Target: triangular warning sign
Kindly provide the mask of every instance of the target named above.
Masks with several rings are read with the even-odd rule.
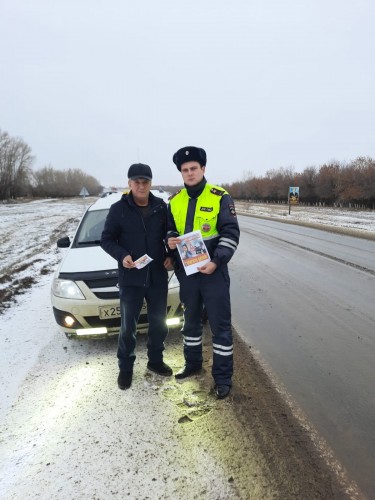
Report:
[[[80,196],[89,196],[89,193],[85,187],[83,187],[80,192],[79,195]]]

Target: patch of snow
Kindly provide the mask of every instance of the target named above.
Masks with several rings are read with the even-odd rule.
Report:
[[[290,222],[312,224],[319,224],[324,226],[335,227],[345,229],[345,228],[364,231],[370,233],[375,233],[375,211],[371,210],[366,211],[362,210],[351,210],[347,209],[304,206],[291,206],[290,215],[288,205],[284,204],[268,204],[237,202],[236,204],[237,212],[257,216]]]

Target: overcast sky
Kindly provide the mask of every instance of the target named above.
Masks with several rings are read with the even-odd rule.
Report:
[[[250,175],[263,176],[268,170],[291,166],[298,172],[309,166],[318,166],[330,160],[348,161],[359,156],[375,156],[375,0],[85,0],[0,0],[0,128],[15,137],[22,137],[36,155],[35,170],[51,164],[56,169],[79,168],[95,177],[105,186],[126,184],[128,165],[140,161],[151,165],[155,184],[180,185],[181,178],[172,161],[173,152],[186,144],[206,148],[208,159],[206,177],[212,183],[230,183]]]

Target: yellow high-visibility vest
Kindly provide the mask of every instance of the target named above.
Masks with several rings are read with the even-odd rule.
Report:
[[[218,236],[217,225],[217,221],[220,210],[220,205],[221,197],[225,194],[229,194],[225,190],[217,186],[206,184],[202,193],[197,199],[193,227],[193,231],[200,230],[204,239],[211,239]],[[184,233],[188,208],[189,196],[185,187],[170,199],[170,206],[177,230],[180,235]]]

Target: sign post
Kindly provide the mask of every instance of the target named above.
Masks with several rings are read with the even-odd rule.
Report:
[[[298,205],[299,203],[299,187],[289,187],[288,198],[289,211],[289,215],[290,215],[291,209],[291,205]]]
[[[80,197],[83,197],[84,203],[84,210],[86,206],[85,201],[85,197],[90,195],[89,194],[89,193],[87,189],[85,188],[87,187],[82,187],[82,188],[79,194]]]

